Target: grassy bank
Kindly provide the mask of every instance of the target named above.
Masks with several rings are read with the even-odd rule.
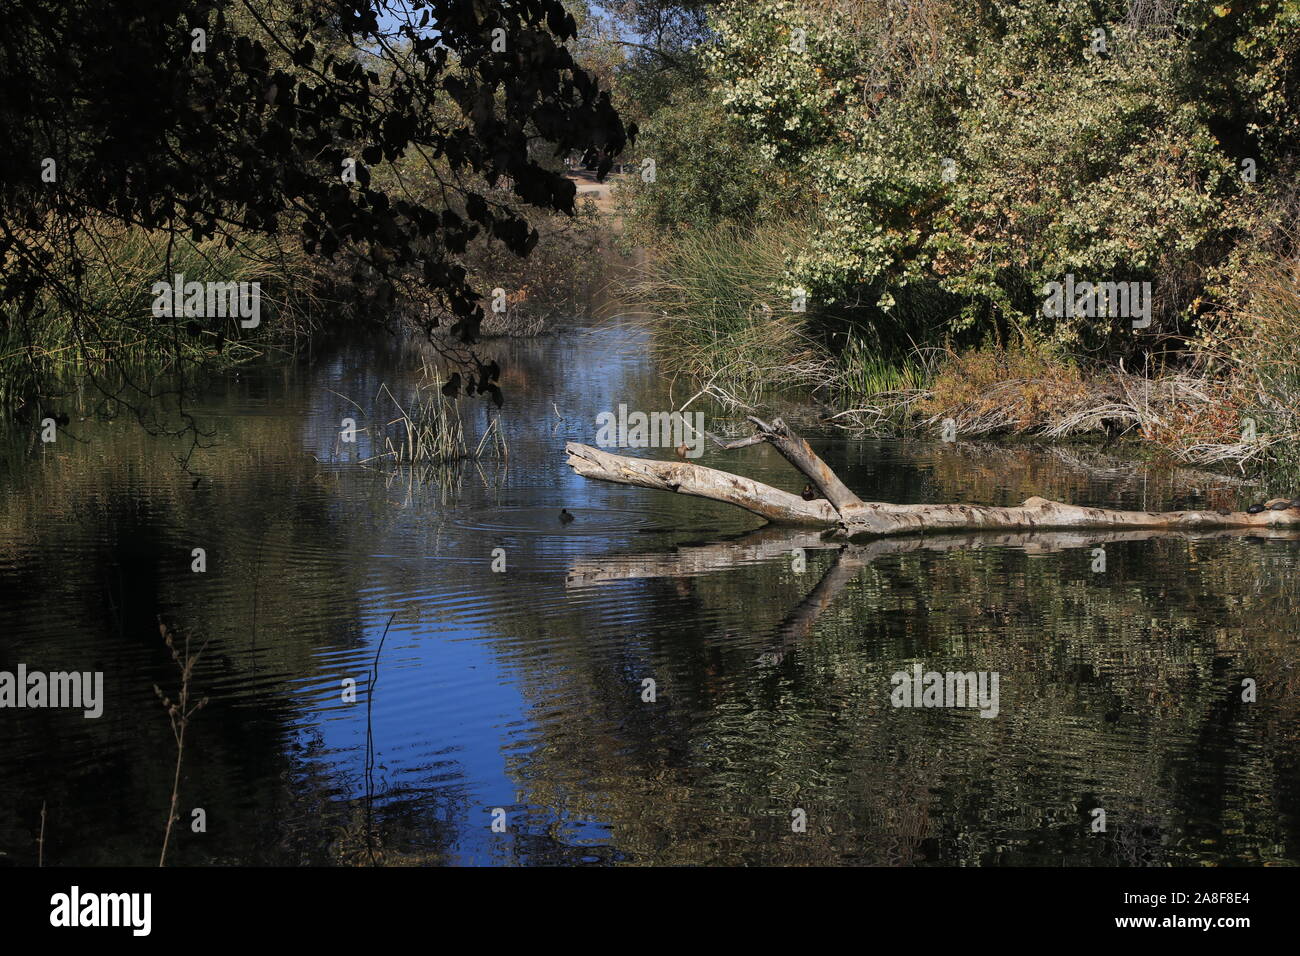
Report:
[[[642,270],[630,293],[655,333],[656,351],[670,374],[682,376],[734,407],[761,408],[774,396],[805,398],[822,406],[826,422],[853,432],[883,434],[921,431],[960,439],[1024,436],[1047,440],[1080,438],[1133,439],[1185,462],[1248,469],[1263,466],[1295,471],[1300,437],[1300,342],[1293,331],[1300,314],[1300,266],[1278,262],[1260,270],[1248,287],[1243,307],[1218,323],[1231,332],[1179,343],[1178,351],[1148,357],[1136,368],[1126,368],[1124,361],[1079,354],[1023,336],[1009,343],[969,347],[889,348],[879,330],[868,336],[854,332],[853,306],[797,311],[789,301],[789,232],[769,227],[748,232],[730,228],[686,235]]]
[[[181,400],[213,376],[255,360],[291,357],[330,332],[346,333],[369,325],[417,338],[432,337],[449,357],[469,359],[470,351],[451,335],[452,322],[443,302],[412,283],[399,291],[388,285],[352,250],[346,250],[332,263],[307,254],[299,241],[243,232],[232,240],[194,241],[144,229],[94,220],[74,233],[75,257],[50,257],[61,266],[32,301],[6,306],[0,314],[0,409],[26,422],[62,408],[68,395],[88,388],[117,411],[143,410],[160,398]],[[607,226],[586,203],[575,216],[536,213],[539,241],[529,257],[518,257],[487,236],[473,241],[462,256],[470,280],[483,294],[482,337],[538,335],[584,310],[603,282],[601,248],[607,246]],[[186,283],[256,283],[259,290],[259,322],[246,328],[237,316],[154,316],[154,283],[173,280],[179,273]],[[42,233],[22,234],[37,254],[50,243]]]
[[[94,222],[76,234],[76,260],[63,260],[67,271],[52,275],[42,294],[25,307],[10,306],[0,318],[0,404],[13,411],[41,405],[89,381],[127,402],[149,394],[155,381],[169,375],[233,367],[274,350],[291,351],[317,331],[326,307],[317,270],[301,251],[263,236],[247,235],[236,242],[171,240],[164,233]],[[155,316],[153,285],[181,274],[187,282],[258,283],[259,324],[243,328],[238,317],[211,318]]]

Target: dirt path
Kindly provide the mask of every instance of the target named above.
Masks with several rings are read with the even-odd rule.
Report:
[[[600,215],[611,219],[611,224],[616,230],[621,228],[621,217],[616,216],[615,207],[614,190],[626,174],[609,174],[602,183],[597,181],[593,172],[585,170],[571,170],[565,175],[577,185],[578,202],[589,199],[594,202]]]

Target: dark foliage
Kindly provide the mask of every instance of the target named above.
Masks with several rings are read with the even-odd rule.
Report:
[[[56,285],[69,308],[77,303],[74,238],[90,219],[104,219],[232,245],[241,231],[278,235],[294,229],[309,253],[346,263],[354,289],[365,284],[372,302],[385,307],[413,280],[433,292],[461,341],[473,342],[483,308],[456,257],[473,237],[487,233],[522,255],[536,242],[536,233],[518,213],[476,191],[472,183],[507,184],[524,204],[571,212],[576,188],[540,160],[577,149],[615,156],[625,143],[626,132],[609,99],[563,46],[576,27],[560,0],[178,0],[6,0],[0,46],[0,304],[8,322],[30,313],[41,291]],[[438,182],[418,197],[371,170],[416,152],[424,158]],[[499,393],[480,367],[466,382],[467,391]],[[46,157],[55,160],[55,180],[43,178]],[[348,159],[355,163],[355,183],[341,175]]]

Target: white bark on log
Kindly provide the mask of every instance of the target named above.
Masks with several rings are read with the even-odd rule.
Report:
[[[827,500],[806,501],[801,497],[744,477],[687,462],[653,460],[616,455],[585,445],[571,442],[566,444],[568,463],[577,474],[594,479],[655,489],[726,502],[746,509],[776,523],[804,525],[814,527],[834,527],[839,519],[838,513]]]
[[[1214,511],[1144,512],[1081,507],[1031,496],[1020,507],[997,507],[966,505],[899,505],[872,503],[844,510],[840,531],[851,537],[863,536],[874,537],[920,533],[986,531],[1137,530],[1198,531],[1225,528],[1263,529],[1300,528],[1300,510],[1266,511],[1253,515],[1242,511],[1221,515]]]
[[[662,490],[731,503],[776,523],[828,528],[850,538],[943,533],[1091,530],[1102,531],[1149,530],[1197,532],[1219,529],[1300,529],[1300,509],[1266,510],[1255,515],[1236,511],[1223,516],[1214,511],[1144,512],[1081,507],[1032,496],[1017,508],[956,504],[947,505],[863,503],[848,490],[802,439],[798,439],[778,419],[771,427],[755,419],[761,434],[833,500],[808,500],[750,479],[687,462],[653,460],[616,455],[577,443],[567,443],[568,462],[578,474],[595,479]]]

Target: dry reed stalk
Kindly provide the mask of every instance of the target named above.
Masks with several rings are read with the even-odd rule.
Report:
[[[173,631],[159,618],[159,630],[180,673],[181,683],[179,700],[174,702],[155,684],[153,689],[167,711],[177,749],[173,784],[166,827],[158,865],[164,867],[173,825],[178,818],[176,811],[178,801],[186,732],[190,718],[209,703],[206,697],[190,707],[190,687],[194,668],[207,644],[192,656],[189,651],[189,637],[185,639],[183,652],[176,647]]]

